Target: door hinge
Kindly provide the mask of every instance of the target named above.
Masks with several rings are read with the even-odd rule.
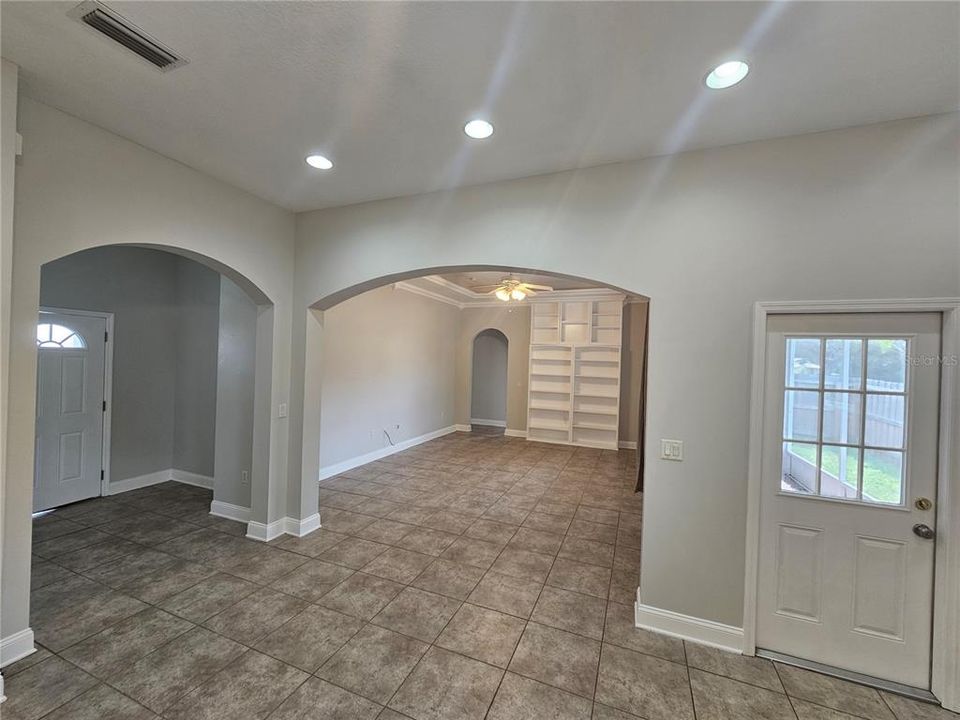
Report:
[[[105,473],[103,469],[101,469],[100,478],[102,480],[104,479],[105,475]]]
[[[105,412],[106,412],[107,406],[105,399],[102,404],[102,411]]]
[[[108,342],[109,336],[108,332],[106,331],[105,330],[104,337],[104,341],[107,342]]]

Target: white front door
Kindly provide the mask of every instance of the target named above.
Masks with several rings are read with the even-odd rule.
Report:
[[[768,317],[758,593],[757,647],[918,688],[930,687],[931,642],[935,538],[923,537],[935,531],[939,401],[940,314],[866,314],[862,315],[785,315]]]
[[[37,330],[38,366],[36,444],[34,510],[39,511],[100,495],[101,483],[104,400],[104,376],[106,319],[101,317],[40,312]]]

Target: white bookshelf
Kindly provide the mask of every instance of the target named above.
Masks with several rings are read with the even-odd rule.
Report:
[[[527,440],[613,449],[618,447],[623,295],[611,293],[582,299],[561,299],[554,301],[536,301],[532,303]]]

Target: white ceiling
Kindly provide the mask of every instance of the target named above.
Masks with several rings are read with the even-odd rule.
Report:
[[[0,4],[3,56],[21,65],[23,92],[285,207],[299,211],[667,153],[957,110],[960,81],[960,15],[955,2],[691,3],[512,3],[116,2],[108,4],[191,62],[165,75],[65,14],[76,3],[6,2]],[[719,92],[705,90],[701,80],[711,67],[730,57],[747,57],[753,71],[739,87]],[[497,127],[492,140],[468,141],[460,128],[472,115],[487,115]],[[330,156],[337,166],[326,174],[309,169],[302,160],[312,150]]]

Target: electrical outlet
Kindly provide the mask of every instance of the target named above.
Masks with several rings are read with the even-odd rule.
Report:
[[[661,439],[661,459],[673,461],[683,461],[683,442],[678,440]]]

